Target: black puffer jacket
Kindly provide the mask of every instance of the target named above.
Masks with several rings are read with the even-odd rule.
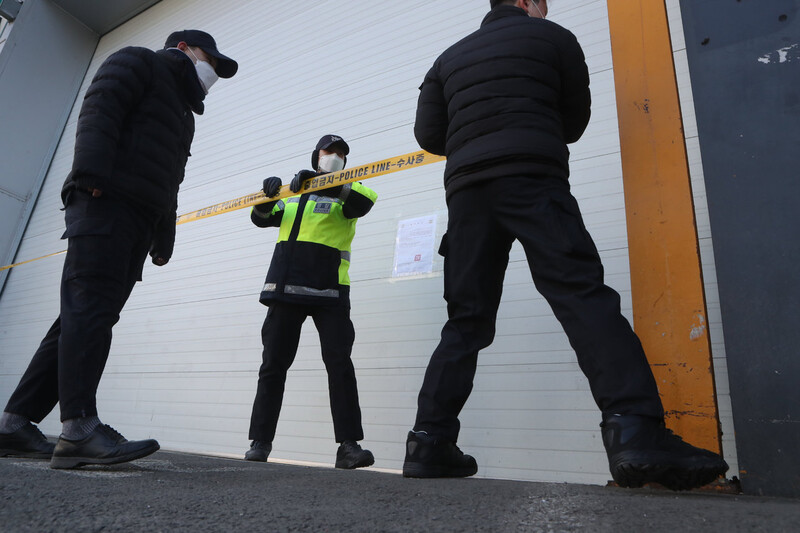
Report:
[[[590,114],[589,75],[582,50],[573,33],[550,21],[528,17],[524,10],[508,5],[501,5],[492,10],[483,20],[481,28],[447,49],[435,62],[421,85],[414,132],[420,146],[430,152],[446,156],[445,184],[447,196],[471,183],[503,176],[544,174],[566,178],[569,174],[567,144],[578,140],[587,126]]]
[[[151,252],[166,259],[171,257],[174,244],[178,188],[183,179],[194,131],[193,111],[202,115],[204,93],[198,82],[193,63],[184,53],[176,50],[161,50],[157,52],[141,47],[127,47],[111,55],[100,67],[86,93],[78,120],[73,167],[62,189],[62,199],[72,189],[98,188],[106,195],[127,200],[159,220]]]

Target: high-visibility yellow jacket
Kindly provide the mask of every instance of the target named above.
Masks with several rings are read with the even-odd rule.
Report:
[[[349,306],[349,268],[351,256],[351,243],[355,234],[356,219],[367,214],[377,199],[377,193],[357,181],[351,184],[294,196],[286,199],[255,206],[251,213],[251,222],[260,227],[279,227],[279,235],[269,270],[260,297],[261,303],[268,305],[273,301],[280,301],[318,305],[336,305]]]

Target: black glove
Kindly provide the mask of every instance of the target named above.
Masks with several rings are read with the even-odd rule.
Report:
[[[281,178],[272,176],[274,177],[268,177],[263,180],[262,189],[264,193],[267,197],[271,197],[279,194],[282,183]]]
[[[319,174],[312,170],[301,170],[295,175],[290,184],[290,190],[295,193],[299,192],[301,189],[304,181],[315,177]]]

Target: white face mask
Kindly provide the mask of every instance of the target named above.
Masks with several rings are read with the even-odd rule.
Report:
[[[330,154],[326,155],[320,155],[318,161],[318,167],[319,171],[324,172],[336,172],[344,168],[344,160],[336,154]]]
[[[205,61],[201,60],[192,52],[191,48],[187,48],[187,51],[196,59],[195,66],[200,83],[203,88],[205,93],[208,94],[210,88],[219,78],[211,64]]]

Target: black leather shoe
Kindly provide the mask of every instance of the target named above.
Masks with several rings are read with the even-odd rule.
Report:
[[[56,469],[68,469],[86,465],[106,465],[122,463],[145,457],[157,451],[160,447],[157,441],[152,439],[137,441],[129,441],[108,425],[99,424],[88,437],[78,441],[73,441],[60,437],[55,447],[51,461],[50,467]]]
[[[374,462],[374,455],[368,450],[364,450],[356,441],[345,441],[338,447],[335,467],[342,469],[353,469],[371,466]]]
[[[623,487],[637,488],[648,482],[655,482],[673,490],[687,490],[707,485],[725,473],[729,467],[722,457],[710,451],[690,445],[665,427],[663,420],[651,417],[630,415],[614,415],[606,417],[601,425],[603,441],[607,452],[611,474],[615,482]]]
[[[55,444],[48,442],[46,438],[36,426],[29,422],[13,433],[7,434],[0,434],[0,457],[11,456],[30,458],[50,459],[53,454]]]
[[[251,448],[245,453],[245,460],[252,461],[266,462],[272,449],[272,445],[270,442],[258,441],[253,440],[251,444]]]
[[[435,478],[468,477],[476,474],[478,470],[476,460],[471,456],[464,454],[455,443],[420,432],[412,432],[408,434],[406,446],[406,454],[403,469],[403,476],[417,478]]]

